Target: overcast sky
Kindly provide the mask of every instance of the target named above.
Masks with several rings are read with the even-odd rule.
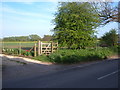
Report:
[[[45,35],[51,35],[54,33],[49,30],[52,30],[54,27],[53,23],[52,25],[52,21],[54,18],[54,14],[57,10],[57,2],[3,2],[1,3],[0,4],[0,19],[2,19],[2,22],[1,20],[0,25],[2,32],[0,36],[1,39],[1,37],[18,36],[26,36],[32,34],[36,34],[42,37]],[[103,35],[104,33],[109,31],[110,29],[114,28],[118,29],[118,24],[114,22],[115,23],[110,23],[103,27],[98,28],[96,29],[98,32],[97,36],[99,37]]]

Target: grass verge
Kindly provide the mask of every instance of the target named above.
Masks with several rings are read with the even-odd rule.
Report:
[[[88,49],[72,50],[67,49],[65,50],[58,50],[57,52],[53,53],[48,56],[43,55],[35,57],[32,58],[34,59],[45,62],[59,63],[64,64],[69,64],[81,62],[93,61],[98,60],[102,60],[106,59],[110,56],[113,55],[118,54],[118,47],[112,47],[108,48],[106,47],[104,48],[100,47],[96,49]]]

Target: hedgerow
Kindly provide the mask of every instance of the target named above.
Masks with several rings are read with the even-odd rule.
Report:
[[[82,62],[89,61],[100,60],[107,59],[107,57],[114,54],[115,52],[113,49],[109,48],[105,48],[99,47],[101,48],[93,49],[86,49],[72,50],[68,49],[64,50],[59,50],[54,53],[51,54],[47,56],[38,56],[33,58],[36,59],[43,61],[47,61],[55,63],[73,63]]]

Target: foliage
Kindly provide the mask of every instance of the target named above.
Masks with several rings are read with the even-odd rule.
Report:
[[[21,55],[28,56],[34,56],[34,51],[30,51],[21,49],[22,50],[15,48],[4,48],[3,50],[2,48],[2,53],[12,55],[19,55],[21,51]]]
[[[31,41],[36,41],[41,40],[41,37],[35,34],[31,34],[33,35],[29,35],[30,42]]]
[[[15,41],[13,42],[20,41],[25,41],[23,42],[30,41],[39,41],[37,40],[46,41],[51,41],[52,40],[52,36],[50,35],[44,35],[44,37],[42,38],[39,36],[35,34],[33,34],[28,36],[24,36],[10,37],[5,37],[2,39],[1,40],[9,42],[10,41]]]
[[[118,40],[118,36],[116,31],[117,30],[113,29],[103,35],[101,38],[101,43],[103,44],[107,44],[109,46],[113,46],[117,45]]]
[[[2,49],[2,52],[6,54],[11,54],[9,55],[14,54],[18,55],[19,53],[19,49],[13,48],[6,48]]]
[[[44,38],[43,36],[42,41],[51,41],[52,40],[52,36],[50,35],[44,35]]]
[[[31,34],[33,35],[25,36],[21,36],[9,37],[5,37],[1,40],[6,41],[36,41],[41,40],[41,37],[35,34]]]
[[[21,55],[28,56],[32,56],[31,52],[28,50],[21,50]]]
[[[43,55],[41,56],[33,57],[34,59],[46,62],[46,61],[49,62],[58,63],[63,63],[63,64],[67,63],[65,64],[70,63],[84,62],[88,61],[101,60],[105,59],[109,56],[114,54],[118,51],[116,51],[117,49],[116,47],[112,48],[104,48],[100,47],[96,49],[92,48],[94,49],[87,49],[69,50],[71,49],[58,50],[58,51],[47,56]]]
[[[29,41],[30,40],[28,36],[20,36],[18,37],[7,37],[3,38],[3,41]]]
[[[54,53],[47,57],[51,60],[50,61],[57,63],[75,63],[83,61],[84,62],[85,61],[100,60],[107,58],[107,55],[108,57],[111,53],[112,55],[112,51],[111,51],[107,48],[102,49],[104,48],[102,48],[98,48],[100,49],[95,50],[97,49],[88,49],[74,50],[62,50],[57,53]]]
[[[81,49],[80,50],[78,49],[74,50],[76,49],[71,50],[73,49],[67,49],[59,50],[54,53],[51,54],[47,56],[43,54],[44,55],[33,57],[32,57],[33,59],[45,62],[61,63],[65,64],[66,62],[66,64],[69,63],[86,62],[87,61],[102,60],[107,58],[107,57],[111,55],[115,55],[119,53],[120,51],[120,46],[115,46],[117,47],[112,47],[106,48],[108,47],[101,48],[103,47],[98,47],[97,49],[93,48]],[[11,49],[5,48],[4,50],[3,48],[3,53],[13,55],[19,55],[19,49]],[[34,51],[30,51],[30,52],[25,50],[21,50],[21,54],[25,56],[34,56]]]
[[[33,59],[45,62],[51,62],[47,56],[43,54],[44,55],[33,57]]]
[[[99,18],[98,14],[95,13],[95,8],[92,6],[93,5],[87,2],[83,3],[73,2],[61,2],[59,8],[58,6],[58,11],[55,15],[54,24],[56,25],[53,31],[54,31],[54,40],[58,40],[58,43],[64,46],[66,45],[69,48],[85,48],[86,46],[90,46],[94,44],[95,42],[95,38],[94,33],[96,32],[92,29],[95,29],[98,25],[99,27]]]

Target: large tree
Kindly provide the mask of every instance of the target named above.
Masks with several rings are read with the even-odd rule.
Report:
[[[59,3],[58,11],[55,15],[55,17],[54,21],[55,27],[53,31],[54,31],[54,39],[58,40],[58,41],[61,45],[65,45],[69,47],[67,48],[86,48],[84,47],[89,46],[93,44],[94,44],[94,37],[95,39],[94,34],[95,30],[94,29],[99,26],[100,21],[99,16],[96,12],[96,8],[94,8],[92,4],[87,2],[82,3],[80,2],[63,2]]]
[[[93,6],[97,8],[96,11],[101,19],[102,20],[101,24],[105,25],[110,22],[119,22],[120,24],[120,1],[118,2],[97,2],[93,3]]]

